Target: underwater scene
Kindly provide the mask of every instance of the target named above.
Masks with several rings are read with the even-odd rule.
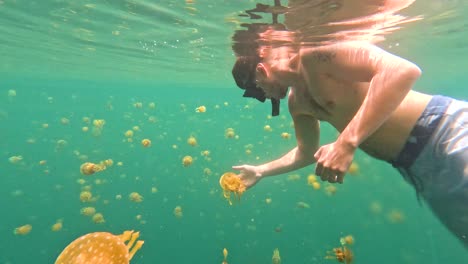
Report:
[[[281,175],[265,178],[247,191],[237,180],[235,165],[249,164],[258,165],[279,158],[297,145],[292,119],[288,112],[287,100],[281,100],[278,116],[272,116],[271,103],[243,97],[244,91],[237,87],[231,73],[236,57],[232,35],[253,24],[283,23],[288,1],[126,0],[48,0],[42,1],[0,0],[0,205],[2,209],[0,224],[0,264],[53,263],[173,263],[272,264],[347,263],[412,263],[468,263],[468,250],[437,218],[423,201],[418,200],[415,190],[390,164],[373,158],[358,149],[343,184],[328,183],[315,175],[315,165]],[[417,0],[398,10],[400,16],[387,25],[377,45],[416,64],[424,71],[413,89],[427,94],[441,94],[463,100],[468,100],[467,82],[468,50],[466,33],[468,2],[453,0]],[[321,14],[344,4],[343,0],[291,1],[307,2]],[[321,125],[320,145],[333,142],[340,133],[324,121]],[[311,45],[325,40],[311,38],[304,41]],[[393,2],[352,0],[352,2]],[[78,260],[86,254],[91,260]]]

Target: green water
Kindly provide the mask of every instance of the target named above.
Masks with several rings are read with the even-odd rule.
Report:
[[[90,232],[105,231],[117,234],[130,229],[140,231],[144,245],[130,263],[222,263],[222,248],[229,250],[228,263],[260,264],[270,263],[274,248],[279,248],[283,264],[338,263],[324,258],[327,252],[340,245],[340,237],[351,234],[356,242],[351,246],[357,263],[466,263],[468,252],[438,221],[426,206],[418,204],[414,191],[391,166],[358,152],[355,160],[360,167],[359,174],[346,176],[345,184],[337,186],[336,194],[328,195],[325,182],[318,191],[307,184],[307,176],[315,171],[313,165],[293,173],[265,179],[248,191],[231,207],[223,196],[217,180],[235,164],[260,164],[280,156],[295,146],[294,131],[284,101],[279,117],[269,118],[270,106],[243,97],[229,74],[234,58],[230,48],[230,36],[236,26],[225,19],[254,6],[256,2],[214,1],[197,1],[190,5],[182,1],[39,1],[0,1],[0,39],[0,205],[2,209],[0,225],[0,264],[53,263],[64,247],[76,238]],[[417,63],[424,71],[414,90],[467,99],[465,66],[467,53],[462,25],[467,22],[461,15],[464,9],[455,10],[456,1],[447,1],[441,9],[422,9],[420,1],[412,12],[428,14],[428,18],[413,28],[391,37],[383,46]],[[98,162],[111,158],[115,165],[85,178],[79,173],[83,162]],[[79,212],[85,206],[92,206],[105,217],[105,223],[97,224]],[[333,141],[337,134],[329,125],[322,125],[321,143]],[[84,118],[106,120],[100,135],[93,135],[93,124],[85,122]],[[80,192],[88,185],[97,201],[88,203],[80,202]],[[14,234],[14,228],[31,223],[33,231],[23,236]],[[134,203],[127,198],[132,191],[143,195],[143,203]],[[192,166],[183,167],[182,158],[188,154],[194,158]],[[239,138],[225,138],[225,130],[232,127]],[[64,227],[55,233],[50,228],[61,218]],[[124,133],[139,126],[130,143]],[[140,141],[146,137],[153,142],[149,149],[141,146]],[[175,206],[181,206],[184,215],[179,218],[174,215]],[[190,135],[197,139],[197,146],[187,145]],[[23,160],[15,163],[9,161],[10,157],[22,155]],[[450,11],[456,14],[436,19],[436,15]],[[195,108],[206,105],[207,113],[196,113]],[[281,138],[283,131],[292,134],[290,139]],[[307,203],[310,208],[300,208],[299,202]],[[208,159],[201,154],[205,149],[210,153]],[[265,124],[272,127],[271,133],[264,130]],[[90,127],[88,132],[81,131],[84,126]],[[212,173],[208,176],[204,171],[207,167]],[[402,215],[396,221],[391,215]],[[429,1],[432,5],[445,1]]]

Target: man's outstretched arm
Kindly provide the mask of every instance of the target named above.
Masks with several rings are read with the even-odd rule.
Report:
[[[319,139],[319,121],[315,118],[309,115],[293,115],[294,124],[297,143],[297,147],[296,147],[280,158],[258,166],[248,165],[233,166],[233,169],[240,170],[240,176],[247,188],[252,187],[259,180],[264,177],[282,174],[302,168],[315,162],[314,155],[315,151],[318,149]]]

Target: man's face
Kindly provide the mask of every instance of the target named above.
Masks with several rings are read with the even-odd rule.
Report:
[[[270,71],[267,66],[260,62],[256,69],[256,82],[257,86],[261,88],[264,92],[266,98],[282,99],[287,95],[288,87],[280,84],[280,83]]]

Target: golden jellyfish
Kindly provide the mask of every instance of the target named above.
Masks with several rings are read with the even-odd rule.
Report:
[[[343,245],[353,245],[355,241],[354,237],[351,235],[347,235],[347,236],[340,238],[340,243]]]
[[[32,225],[28,224],[21,226],[14,229],[14,234],[17,235],[26,235],[30,233],[32,229]]]
[[[80,201],[83,202],[91,202],[93,200],[92,193],[89,191],[82,191],[80,194]]]
[[[152,187],[151,190],[152,193],[157,193],[158,191],[157,187]]]
[[[233,138],[237,135],[236,134],[233,128],[227,128],[225,131],[225,137],[228,138]]]
[[[141,109],[143,106],[142,102],[136,102],[135,104],[134,102],[134,107],[138,109]]]
[[[272,264],[281,264],[281,260],[280,253],[278,248],[276,248],[275,250],[274,248],[272,259]]]
[[[80,210],[80,213],[85,216],[91,216],[95,215],[96,211],[97,210],[93,207],[85,207]]]
[[[223,195],[228,201],[231,206],[232,204],[231,197],[231,193],[233,193],[235,197],[239,200],[243,193],[246,189],[246,187],[239,176],[232,172],[225,172],[220,178],[219,183],[223,190]]]
[[[347,264],[351,264],[354,258],[354,256],[352,252],[348,247],[344,246],[336,248],[335,248],[330,252],[327,252],[327,257],[326,255],[325,259],[336,259],[338,262]]]
[[[99,213],[97,213],[93,215],[92,220],[94,223],[98,224],[105,223],[105,220],[103,214]]]
[[[51,226],[51,230],[55,232],[56,232],[60,231],[63,227],[63,220],[59,219],[58,221],[57,219],[57,222]]]
[[[106,232],[98,232],[87,234],[78,238],[68,245],[60,254],[54,264],[86,264],[90,263],[109,264],[128,264],[135,254],[143,245],[145,241],[137,240],[140,232],[126,231],[120,235],[116,235]]]
[[[150,102],[148,105],[150,109],[155,109],[156,108],[156,104],[154,102]]]
[[[290,139],[291,137],[292,136],[288,133],[286,132],[282,132],[284,133],[281,133],[281,137],[284,139]]]
[[[67,118],[63,117],[60,119],[60,123],[63,125],[69,125],[70,124],[70,120]]]
[[[138,193],[137,192],[134,192],[130,193],[129,197],[130,201],[134,202],[139,203],[143,201],[143,197]]]
[[[352,162],[348,170],[348,173],[352,175],[357,175],[359,173],[359,169],[360,169],[358,164],[356,162]]]
[[[80,173],[87,176],[106,169],[106,167],[105,163],[95,164],[96,163],[86,162],[80,166]]]
[[[191,136],[187,139],[187,143],[191,146],[197,146],[197,141],[195,137]]]
[[[205,113],[207,109],[206,108],[206,107],[202,105],[202,106],[197,107],[195,110],[197,113]]]
[[[133,130],[128,130],[124,133],[125,137],[130,138],[134,136],[134,134]]]
[[[312,185],[312,187],[316,190],[320,189],[321,185],[319,182],[313,182]]]
[[[186,167],[190,166],[193,162],[193,158],[190,156],[184,156],[182,160],[182,163],[184,167]]]
[[[181,218],[183,215],[182,207],[180,206],[176,206],[174,209],[174,214],[177,218]]]
[[[23,157],[20,155],[16,156],[12,156],[8,158],[10,159],[8,159],[10,163],[15,164],[17,164],[21,162],[22,160],[23,162]]]
[[[308,175],[307,180],[308,185],[313,185],[314,182],[317,182],[317,176],[313,174],[309,174],[311,175]]]
[[[142,146],[145,147],[150,147],[151,145],[151,141],[148,139],[143,139],[141,142]]]
[[[333,185],[328,185],[325,187],[325,191],[327,195],[331,196],[335,194],[336,194],[337,190],[337,187]]]
[[[228,252],[228,251],[225,247],[223,250],[223,258],[224,256],[222,264],[228,264],[227,260]]]
[[[272,129],[270,125],[265,125],[264,127],[264,131],[268,132],[272,132]]]

